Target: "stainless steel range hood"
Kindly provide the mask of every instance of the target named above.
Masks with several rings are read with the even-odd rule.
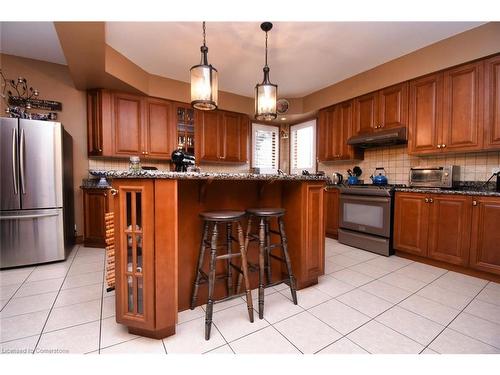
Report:
[[[369,148],[390,145],[403,144],[407,143],[407,132],[405,126],[397,128],[379,131],[369,134],[354,136],[347,140],[347,144],[351,145],[355,147],[364,148]]]

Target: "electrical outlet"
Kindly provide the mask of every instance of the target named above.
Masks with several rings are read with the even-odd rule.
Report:
[[[500,173],[500,167],[496,167],[492,168],[492,174],[495,174]]]

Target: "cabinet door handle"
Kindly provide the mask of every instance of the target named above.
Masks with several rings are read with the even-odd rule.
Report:
[[[221,156],[220,159],[225,159],[225,156]]]
[[[437,147],[439,150],[441,148],[441,144],[438,144]]]
[[[472,203],[473,206],[477,206],[478,204],[476,200],[473,200]]]
[[[102,152],[102,149],[100,148],[99,147],[98,152]]]
[[[111,189],[110,190],[111,194],[114,196],[116,196],[118,194],[118,190],[113,188]]]
[[[446,147],[446,144],[442,144],[441,147],[444,148]]]
[[[429,203],[429,199],[427,198],[425,198],[425,203]]]
[[[433,203],[433,198],[429,198],[429,203]]]

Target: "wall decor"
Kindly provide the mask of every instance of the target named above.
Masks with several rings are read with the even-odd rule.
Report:
[[[50,100],[39,99],[39,90],[28,87],[27,78],[19,77],[15,80],[6,78],[0,68],[1,90],[1,97],[6,103],[6,113],[9,117],[49,121],[53,121],[57,119],[57,115],[54,111],[62,111],[62,103]],[[34,113],[30,111],[33,109],[39,109],[49,111],[48,113]]]
[[[284,98],[281,98],[277,100],[276,109],[278,114],[281,115],[285,114],[288,112],[290,104],[288,100]]]

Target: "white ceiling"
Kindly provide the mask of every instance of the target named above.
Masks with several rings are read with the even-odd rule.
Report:
[[[29,58],[56,63],[66,65],[66,61],[54,26],[53,22],[0,22],[0,52],[7,54]]]
[[[482,24],[478,22],[277,22],[269,34],[269,61],[271,81],[279,85],[279,97],[300,97],[423,47]],[[106,42],[149,73],[189,82],[189,68],[200,61],[199,48],[202,42],[201,22],[106,22]],[[208,22],[207,27],[207,45],[209,49],[209,62],[219,70],[219,89],[252,97],[255,84],[262,80],[262,69],[264,62],[264,32],[260,30],[260,22]]]

